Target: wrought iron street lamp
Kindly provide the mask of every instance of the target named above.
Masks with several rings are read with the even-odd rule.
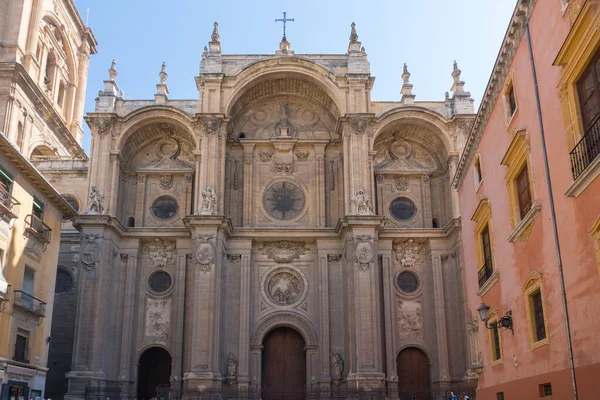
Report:
[[[508,330],[510,329],[514,336],[512,317],[512,311],[510,310],[507,311],[505,316],[501,317],[497,322],[492,323],[488,323],[489,317],[489,313],[490,307],[483,303],[476,309],[482,322],[484,322],[487,329],[495,329],[501,327]]]

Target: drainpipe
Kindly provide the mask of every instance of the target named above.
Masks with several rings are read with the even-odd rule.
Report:
[[[547,152],[541,106],[540,101],[537,78],[528,21],[526,24],[526,32],[533,77],[539,127],[540,132],[547,186],[548,191],[554,239],[558,264],[562,302],[565,318],[565,324],[567,336],[568,353],[574,400],[578,400],[578,396],[572,342],[568,308],[564,278],[562,258],[560,247],[553,194]]]

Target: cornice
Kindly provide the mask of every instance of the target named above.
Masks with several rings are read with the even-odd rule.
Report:
[[[0,132],[0,155],[7,158],[11,162],[12,162],[23,175],[30,180],[37,189],[54,205],[66,216],[73,217],[78,214],[63,198],[50,183],[28,159],[23,156],[20,152],[6,137],[4,133]]]
[[[463,153],[459,161],[455,175],[452,184],[455,189],[460,188],[464,180],[467,171],[475,154],[475,151],[480,141],[502,88],[503,84],[513,60],[516,50],[525,31],[525,27],[531,15],[537,0],[518,0],[495,63],[472,128],[467,140]]]

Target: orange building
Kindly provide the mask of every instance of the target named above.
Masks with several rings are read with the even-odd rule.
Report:
[[[480,400],[527,399],[549,396],[560,399],[598,399],[600,368],[600,319],[596,310],[600,301],[600,100],[600,5],[598,0],[519,0],[511,20],[453,182],[459,190],[468,303],[478,324],[478,336],[483,364],[477,393]]]

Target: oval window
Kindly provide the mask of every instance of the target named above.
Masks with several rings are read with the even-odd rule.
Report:
[[[62,268],[58,268],[57,271],[56,281],[55,288],[55,294],[61,294],[65,293],[70,290],[73,285],[73,277],[70,272]]]
[[[173,198],[169,196],[161,196],[154,201],[151,208],[153,215],[157,218],[162,220],[166,220],[171,218],[177,213],[178,207],[177,201]]]
[[[149,286],[152,291],[156,293],[164,293],[170,289],[172,281],[171,275],[163,271],[158,271],[154,273],[149,277]]]
[[[417,290],[419,286],[419,282],[417,278],[413,273],[405,271],[399,274],[397,279],[397,283],[400,290],[406,293],[413,293]]]
[[[401,197],[402,198],[397,198],[392,201],[389,207],[390,214],[397,220],[402,221],[406,221],[411,219],[416,213],[416,206],[411,200],[407,198]]]

